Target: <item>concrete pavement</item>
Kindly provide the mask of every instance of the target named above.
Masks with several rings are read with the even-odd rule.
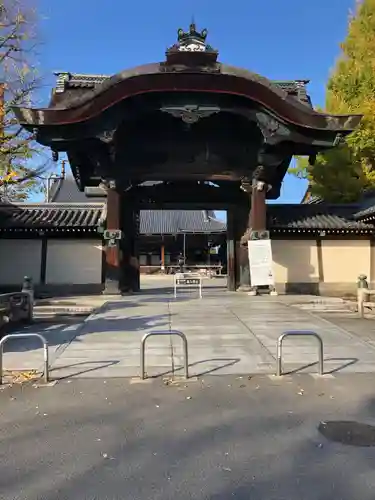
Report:
[[[202,299],[198,298],[195,290],[185,291],[174,300],[172,290],[172,277],[145,280],[143,293],[112,300],[82,323],[44,331],[51,344],[52,376],[57,378],[70,376],[93,377],[138,377],[139,373],[140,341],[144,333],[154,330],[180,330],[186,335],[189,343],[189,367],[191,376],[201,376],[208,373],[223,374],[246,374],[275,373],[276,340],[284,330],[295,329],[313,330],[323,337],[325,350],[325,369],[326,373],[375,372],[375,345],[356,335],[355,331],[310,311],[294,306],[290,296],[271,297],[267,296],[251,297],[243,294],[226,292],[222,280],[206,280]],[[150,376],[173,373],[181,374],[182,360],[181,339],[171,336],[150,338],[147,345],[146,362],[147,372]],[[295,338],[284,341],[284,362],[286,371],[317,372],[317,345],[313,338]],[[11,369],[38,367],[41,354],[35,346],[26,342],[18,341],[7,347],[4,366]],[[308,299],[300,297],[298,303]]]

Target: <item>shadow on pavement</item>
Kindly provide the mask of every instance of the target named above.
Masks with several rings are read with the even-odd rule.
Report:
[[[325,366],[327,362],[344,362],[341,366],[328,370],[324,367],[324,374],[331,374],[336,373],[358,362],[358,358],[335,358],[332,357],[323,359]],[[318,361],[312,362],[308,364],[300,366],[291,370],[283,369],[283,375],[290,375],[298,373],[318,365]]]
[[[220,370],[227,367],[232,366],[241,361],[241,358],[211,358],[188,364],[189,370],[194,367],[204,363],[223,362],[220,365],[206,370],[204,370],[198,373],[190,374],[190,377],[201,377],[205,375],[211,374]],[[152,375],[148,375],[148,378],[155,379],[165,376],[169,375],[173,375],[183,370],[183,366],[179,366],[167,371],[160,373]],[[146,367],[146,374],[147,372],[147,365]],[[146,360],[147,363],[147,357]]]
[[[65,365],[52,368],[50,370],[51,379],[58,380],[62,380],[76,376],[88,373],[95,371],[99,369],[105,368],[116,365],[120,362],[117,360],[113,360],[111,361],[87,361],[79,363],[74,363],[69,365]],[[77,367],[82,367],[87,365],[98,365],[93,367],[69,373],[69,375],[61,376],[56,376],[56,372]]]

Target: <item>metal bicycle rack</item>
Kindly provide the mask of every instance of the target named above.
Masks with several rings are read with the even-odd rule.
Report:
[[[184,358],[184,367],[185,379],[189,379],[188,364],[188,343],[185,334],[179,331],[175,330],[168,331],[164,330],[162,331],[152,331],[147,333],[142,337],[141,342],[141,354],[140,361],[141,377],[143,380],[146,378],[145,369],[145,351],[146,341],[149,337],[154,336],[160,336],[175,335],[181,338],[183,342]]]
[[[34,333],[26,333],[24,334],[9,334],[3,337],[0,341],[0,385],[2,385],[3,377],[3,347],[6,342],[11,339],[33,338],[37,338],[41,341],[43,345],[44,365],[44,372],[43,374],[45,383],[48,383],[49,379],[49,358],[48,343],[46,339],[42,335]]]
[[[323,367],[323,342],[321,337],[317,333],[312,331],[298,330],[290,330],[292,331],[287,331],[282,334],[278,339],[277,346],[277,361],[276,376],[282,376],[282,345],[284,339],[290,336],[307,336],[314,337],[318,342],[319,369],[319,375],[323,375],[324,372]]]
[[[176,273],[174,276],[174,298],[177,299],[177,292],[178,288],[191,288],[196,287],[198,288],[199,298],[202,298],[202,277],[195,273]]]

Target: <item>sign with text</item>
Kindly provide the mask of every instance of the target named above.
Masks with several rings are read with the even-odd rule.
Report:
[[[176,284],[179,285],[199,285],[200,283],[200,279],[198,278],[177,278],[176,280]]]
[[[271,239],[261,239],[257,240],[248,240],[248,250],[250,271],[251,285],[254,286],[274,286],[273,263],[271,243]]]

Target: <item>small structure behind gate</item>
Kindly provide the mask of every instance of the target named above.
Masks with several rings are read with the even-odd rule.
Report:
[[[177,298],[177,293],[178,289],[194,288],[198,288],[199,298],[202,298],[202,276],[197,273],[176,273],[174,276],[174,298]]]

